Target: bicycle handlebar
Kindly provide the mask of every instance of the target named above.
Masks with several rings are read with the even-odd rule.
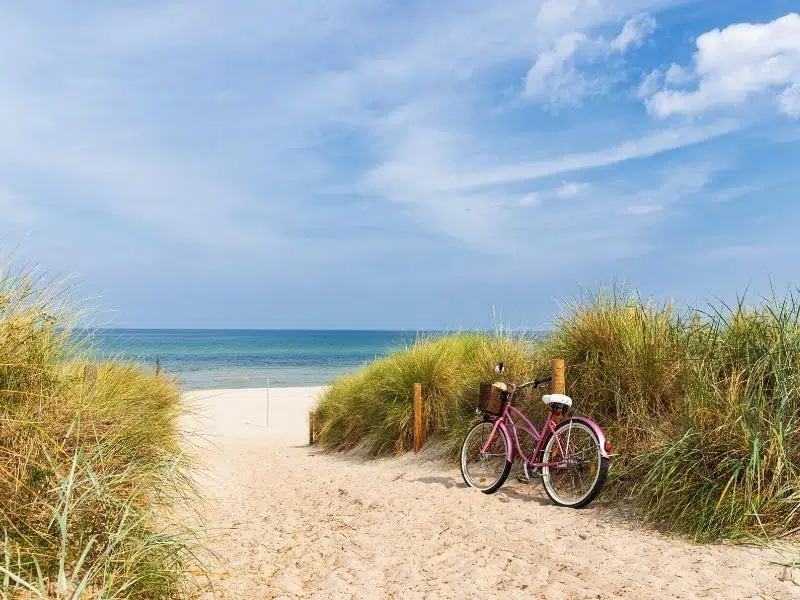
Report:
[[[541,380],[534,380],[526,382],[517,386],[516,385],[516,389],[520,389],[533,386],[533,387],[537,387],[542,384],[552,381],[552,377],[549,377]]]

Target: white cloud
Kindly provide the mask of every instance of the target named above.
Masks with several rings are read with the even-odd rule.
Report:
[[[696,75],[689,69],[673,63],[666,69],[660,68],[649,72],[642,80],[637,90],[637,97],[641,100],[647,101],[658,92],[667,84],[674,86],[682,86],[696,80]]]
[[[581,0],[548,0],[543,2],[538,12],[536,21],[544,28],[550,29],[558,26],[573,19],[578,11],[584,7]]]
[[[525,76],[523,92],[524,96],[533,99],[545,100],[552,104],[571,104],[579,102],[590,90],[592,84],[580,73],[574,64],[573,58],[582,45],[587,44],[587,38],[584,34],[573,32],[562,37],[555,42],[552,49],[540,54]]]
[[[651,16],[647,14],[640,14],[628,20],[624,25],[622,30],[617,37],[610,42],[610,48],[616,51],[625,52],[628,48],[640,45],[646,37],[654,32],[656,27],[656,20]]]
[[[662,71],[657,69],[647,74],[642,80],[637,90],[637,97],[640,99],[645,100],[658,91],[662,84],[664,75]]]
[[[614,54],[621,54],[640,45],[644,39],[654,31],[656,24],[655,19],[647,14],[639,14],[625,22],[620,33],[610,41],[599,36],[591,37],[581,31],[572,31],[557,38],[548,49],[540,53],[525,76],[522,94],[526,98],[543,102],[551,106],[566,105],[579,105],[586,97],[600,93],[614,81],[616,75],[605,70],[603,63]],[[576,10],[574,5],[569,10]]]
[[[665,73],[665,79],[666,83],[674,85],[680,85],[691,82],[695,77],[691,70],[674,63],[672,63]]]
[[[556,195],[561,198],[569,198],[577,196],[590,187],[590,184],[583,182],[565,182],[561,187],[556,190]]]
[[[499,90],[483,86],[479,75],[538,54],[525,82],[528,93],[545,101],[578,100],[601,89],[607,83],[604,58],[619,63],[621,52],[635,48],[646,34],[648,19],[630,16],[684,0],[565,0],[418,4],[412,26],[393,19],[377,23],[374,5],[356,0],[337,0],[307,9],[252,2],[249,10],[233,14],[222,1],[212,0],[187,8],[186,3],[108,5],[85,20],[37,19],[33,9],[8,9],[28,16],[0,33],[5,42],[21,30],[9,53],[16,61],[0,63],[5,78],[0,119],[0,159],[39,176],[70,197],[68,208],[125,225],[107,227],[108,235],[149,235],[154,244],[198,242],[204,246],[283,248],[307,228],[309,206],[346,226],[358,227],[361,219],[417,234],[419,228],[461,240],[481,251],[493,233],[506,234],[527,249],[532,243],[524,218],[545,211],[521,209],[548,204],[549,197],[571,197],[570,206],[585,202],[582,183],[523,196],[519,184],[644,157],[723,134],[728,125],[636,132],[627,140],[583,140],[551,155],[529,151],[542,140],[535,126],[503,130],[486,123],[486,101]],[[369,190],[356,211],[329,190]],[[311,237],[291,252],[313,256],[325,239]],[[234,68],[250,59],[260,67],[254,71]],[[354,157],[337,143],[343,140],[358,147]],[[587,210],[584,235],[591,236],[593,225]],[[64,77],[39,77],[38,73],[63,73]],[[292,68],[285,67],[284,56],[293,56]],[[613,29],[606,39],[596,34]]]
[[[524,182],[551,176],[613,165],[627,161],[655,156],[664,152],[690,146],[726,135],[740,127],[739,122],[734,120],[724,120],[701,126],[688,126],[667,128],[649,133],[641,137],[632,138],[593,152],[566,154],[554,158],[524,163],[502,165],[491,168],[480,168],[474,167],[453,177],[441,174],[429,173],[427,180],[430,186],[457,189],[466,189],[477,187]]]
[[[763,185],[740,185],[719,190],[710,196],[710,201],[719,203],[726,202],[740,198],[744,196],[749,195],[763,187]]]
[[[664,118],[674,115],[695,116],[714,109],[741,106],[754,97],[765,94],[772,94],[780,111],[788,115],[797,116],[797,87],[800,83],[800,14],[790,13],[769,23],[741,23],[710,31],[698,37],[692,67],[685,69],[671,67],[666,76],[666,85],[646,99],[647,108],[655,117]],[[695,89],[683,90],[671,86],[689,81],[693,76],[699,80]]]
[[[778,99],[780,110],[789,116],[800,117],[800,84],[796,83],[785,89],[780,95]]]
[[[389,159],[365,175],[361,190],[365,195],[388,198],[425,226],[486,251],[512,254],[530,250],[530,227],[569,228],[575,240],[597,240],[598,235],[605,238],[610,228],[616,231],[615,240],[631,251],[625,240],[645,233],[622,223],[607,224],[606,216],[624,211],[625,207],[644,204],[668,205],[703,188],[708,182],[713,168],[696,164],[664,174],[639,170],[645,179],[620,190],[599,186],[584,180],[569,181],[550,189],[540,189],[522,198],[513,192],[522,184],[535,184],[560,174],[613,165],[697,143],[725,133],[736,126],[732,123],[721,123],[708,126],[665,130],[586,154],[568,154],[517,165],[484,166],[473,156],[464,156],[463,149],[474,144],[474,140],[445,134],[433,127],[415,129],[403,145],[394,149]],[[571,260],[584,253],[587,247],[577,241],[569,254],[558,260]],[[535,211],[535,223],[530,222],[531,212],[521,210],[525,205],[542,207]],[[613,248],[604,246],[601,255],[614,254]],[[569,201],[551,202],[547,200],[566,197]],[[652,181],[662,181],[661,187],[654,188]],[[584,193],[591,186],[592,194]]]

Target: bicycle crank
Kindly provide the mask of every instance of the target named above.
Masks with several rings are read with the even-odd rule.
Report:
[[[530,470],[527,462],[523,462],[524,475],[518,475],[517,480],[521,483],[531,484],[534,478],[541,478],[541,472],[539,468],[533,468]]]

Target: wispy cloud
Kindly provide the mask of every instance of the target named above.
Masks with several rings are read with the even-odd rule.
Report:
[[[623,52],[632,47],[641,45],[645,38],[654,32],[657,24],[655,19],[650,14],[640,14],[628,20],[624,25],[622,30],[617,37],[612,40],[609,45],[612,50]]]
[[[523,87],[523,96],[529,99],[541,101],[552,107],[568,105],[579,105],[587,97],[602,93],[618,78],[616,72],[589,68],[594,64],[604,61],[638,46],[655,30],[656,20],[649,14],[639,14],[625,22],[619,34],[610,41],[599,35],[591,37],[582,31],[572,31],[554,40],[551,47],[540,53],[525,76]]]
[[[291,307],[319,296],[322,283],[343,272],[371,303],[400,278],[426,275],[445,298],[451,287],[494,276],[497,253],[507,269],[543,274],[555,264],[569,264],[573,273],[671,243],[665,230],[695,209],[743,185],[748,128],[761,125],[756,115],[712,111],[736,104],[711,93],[733,76],[747,101],[765,97],[783,119],[798,112],[797,80],[787,75],[796,48],[779,33],[794,26],[794,18],[745,28],[731,27],[720,8],[708,24],[681,23],[699,39],[694,60],[688,63],[673,42],[686,34],[673,28],[683,0],[514,0],[494,4],[475,0],[420,3],[350,0],[298,5],[247,1],[234,10],[223,1],[145,3],[122,0],[72,11],[54,6],[47,14],[24,3],[0,7],[0,179],[0,231],[32,231],[33,256],[96,275],[116,293],[115,299],[125,309],[131,286],[120,272],[134,270],[153,287],[178,274],[255,283],[253,297],[278,301],[294,289],[306,291]],[[743,30],[774,50],[773,55],[736,41]],[[543,230],[561,232],[570,243],[557,248],[537,234]],[[759,87],[764,73],[774,73],[772,88]],[[643,73],[651,73],[638,91],[649,111],[634,97]],[[756,73],[738,79],[738,65]],[[781,123],[780,131],[790,140],[793,132]],[[690,115],[691,121],[661,120]],[[735,50],[740,62],[724,57]]]
[[[551,104],[576,104],[599,87],[599,82],[588,80],[579,70],[574,63],[574,58],[581,48],[590,41],[583,33],[573,32],[556,40],[551,49],[539,55],[525,77],[523,91],[523,95],[531,99],[544,100]]]
[[[563,198],[568,198],[577,196],[589,188],[590,184],[583,182],[565,182],[561,187],[556,190],[556,196]]]
[[[554,158],[519,164],[499,166],[482,171],[478,170],[443,179],[433,184],[437,187],[463,189],[530,181],[547,177],[605,167],[628,161],[650,157],[673,150],[687,147],[720,137],[739,129],[740,123],[734,120],[725,120],[706,125],[694,126],[684,126],[657,130],[642,137],[626,140],[604,149],[592,152],[569,154]]]

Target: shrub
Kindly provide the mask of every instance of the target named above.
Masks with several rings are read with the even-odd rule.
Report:
[[[187,566],[193,562],[188,533],[171,526],[169,512],[178,499],[190,503],[197,496],[190,474],[191,463],[182,450],[178,419],[185,410],[177,386],[136,366],[116,361],[88,363],[89,347],[73,334],[67,304],[56,288],[32,282],[30,275],[0,276],[0,587],[3,597],[102,598],[167,598],[183,596],[188,591]]]

